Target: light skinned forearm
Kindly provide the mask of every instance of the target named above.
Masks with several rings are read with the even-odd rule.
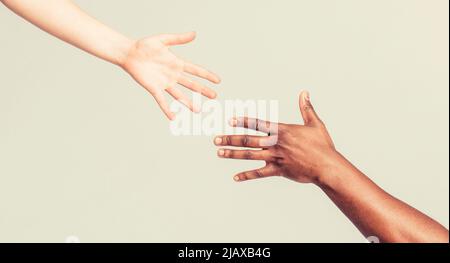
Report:
[[[178,34],[164,34],[132,40],[113,30],[88,15],[71,1],[67,0],[0,0],[4,4],[14,12],[28,21],[45,31],[68,43],[104,60],[119,66],[154,97],[161,109],[170,120],[175,119],[175,113],[170,110],[170,106],[164,95],[166,92],[175,99],[182,103],[192,111],[198,111],[189,97],[175,87],[179,85],[212,99],[216,97],[216,93],[208,87],[190,79],[189,75],[200,77],[216,84],[220,83],[220,77],[202,67],[181,59],[171,52],[169,46],[182,45],[192,42],[196,36],[195,32],[189,32]]]
[[[388,194],[367,177],[342,156],[338,154],[340,157],[336,162],[334,170],[327,176],[322,176],[317,184],[366,237],[375,236],[382,242],[449,242],[448,230],[434,220],[412,207]]]
[[[11,10],[26,20],[52,35],[85,51],[104,60],[120,66],[132,45],[132,40],[109,28],[84,12],[71,1],[67,0],[0,0]]]

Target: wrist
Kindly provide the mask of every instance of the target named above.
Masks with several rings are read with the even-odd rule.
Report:
[[[350,173],[352,169],[353,165],[342,155],[338,151],[334,150],[327,158],[325,163],[321,166],[321,170],[316,178],[314,182],[319,188],[324,189],[334,189],[338,187],[340,181]]]
[[[129,53],[132,48],[133,48],[135,41],[125,37],[122,38],[115,41],[114,54],[112,57],[112,61],[109,61],[112,63],[118,66],[123,68],[124,65],[127,59]]]

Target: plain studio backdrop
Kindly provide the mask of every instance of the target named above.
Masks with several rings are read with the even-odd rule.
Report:
[[[64,242],[69,235],[86,242],[363,242],[364,238],[319,189],[312,185],[302,185],[279,177],[236,184],[231,178],[237,172],[261,166],[259,162],[218,159],[212,136],[175,136],[170,133],[169,124],[151,96],[120,69],[72,47],[35,28],[0,5],[0,242]],[[172,48],[174,52],[182,57],[205,66],[220,74],[224,82],[216,87],[219,102],[229,99],[279,100],[279,121],[289,123],[302,123],[298,107],[298,92],[303,89],[309,89],[316,109],[327,125],[339,151],[387,191],[449,227],[449,75],[448,0],[316,1],[173,1],[75,1],[91,15],[128,36],[136,38],[157,34],[195,30],[198,34],[196,41],[188,46]]]

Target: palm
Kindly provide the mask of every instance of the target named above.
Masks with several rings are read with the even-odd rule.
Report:
[[[185,61],[179,58],[172,53],[169,48],[172,45],[184,44],[190,42],[195,38],[195,34],[191,33],[177,35],[161,35],[147,38],[137,41],[130,51],[124,64],[124,68],[136,81],[153,95],[155,99],[169,119],[173,119],[174,115],[170,110],[164,95],[165,90],[175,99],[186,105],[193,111],[199,111],[194,106],[189,98],[175,86],[179,84],[191,90],[202,94],[207,97],[212,98],[216,96],[215,92],[207,87],[190,79],[185,73],[197,76],[208,80],[214,83],[219,83],[220,81],[216,75],[200,67]]]

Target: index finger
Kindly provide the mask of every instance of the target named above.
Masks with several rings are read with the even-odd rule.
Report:
[[[259,131],[270,134],[278,134],[279,125],[278,123],[261,120],[255,118],[241,117],[234,117],[229,122],[231,126],[236,127],[241,127],[254,130]]]

